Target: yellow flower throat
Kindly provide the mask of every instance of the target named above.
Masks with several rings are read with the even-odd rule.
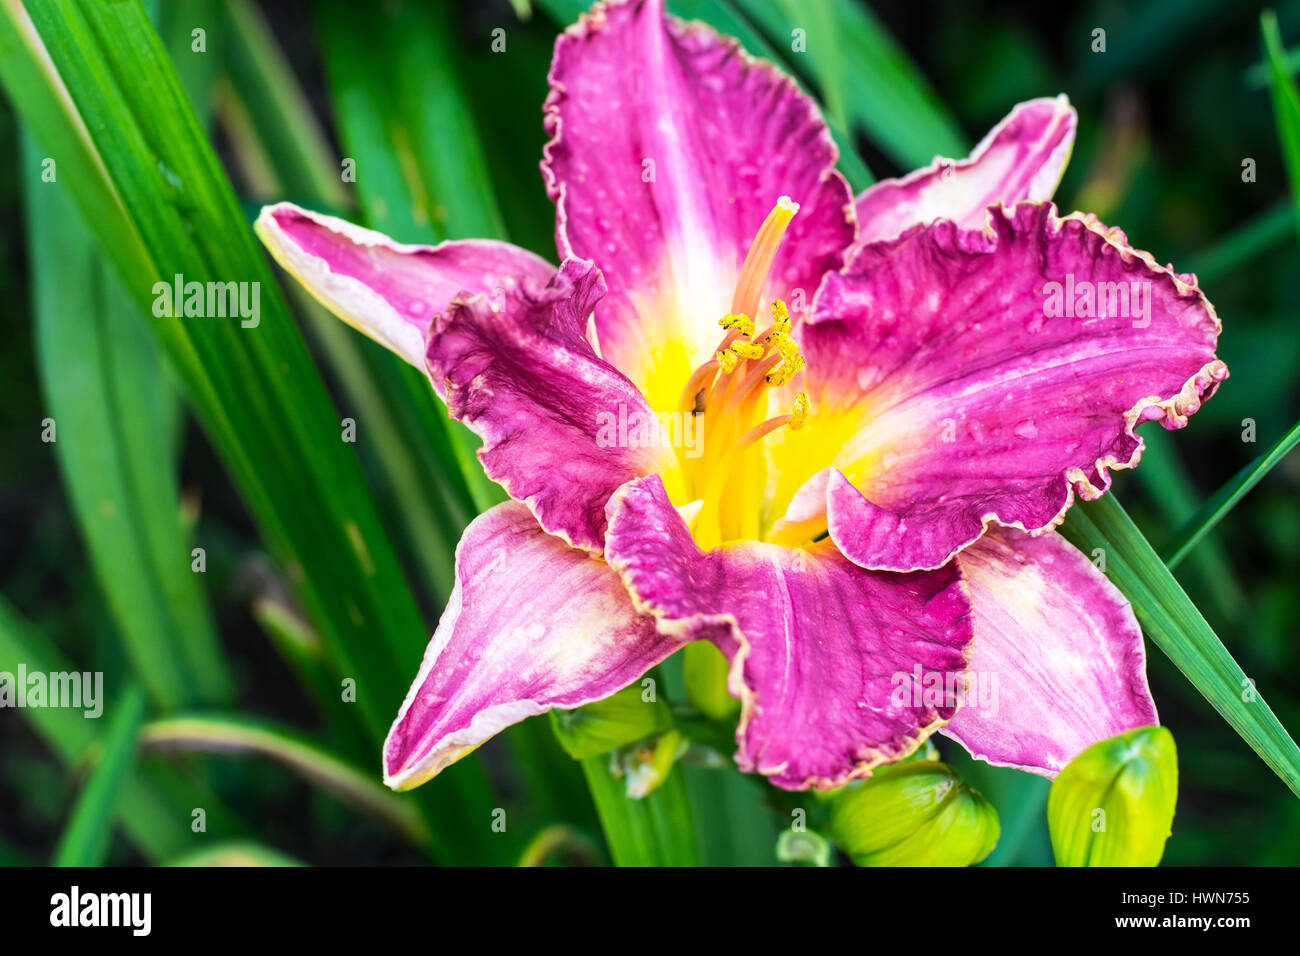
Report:
[[[770,401],[766,389],[787,386],[806,364],[791,334],[792,322],[786,304],[778,299],[771,304],[772,326],[758,334],[755,320],[768,274],[787,227],[800,207],[784,195],[765,219],[743,263],[731,305],[732,311],[718,321],[726,331],[714,356],[693,372],[681,396],[682,411],[694,415],[697,433],[703,435],[699,458],[678,457],[689,500],[703,502],[691,529],[698,544],[706,550],[733,539],[759,539],[767,522],[763,513],[767,466],[760,440],[782,427],[801,429],[812,410],[808,394],[801,391],[794,398],[790,412],[762,420]]]

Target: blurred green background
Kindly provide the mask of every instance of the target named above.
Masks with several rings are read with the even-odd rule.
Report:
[[[391,718],[448,591],[451,551],[461,526],[493,493],[454,465],[459,442],[418,377],[281,285],[339,412],[325,411],[287,439],[213,422],[212,410],[272,372],[266,355],[213,370],[205,398],[187,400],[196,372],[176,359],[189,346],[152,334],[72,200],[37,185],[44,148],[26,140],[12,96],[0,102],[0,147],[12,173],[0,179],[0,295],[7,304],[0,384],[0,670],[62,659],[103,673],[114,704],[98,722],[32,711],[0,710],[0,862],[201,860],[296,860],[309,863],[604,862],[608,855],[588,786],[594,772],[563,754],[543,717],[500,737],[416,796],[389,796],[378,787],[377,725]],[[1143,427],[1150,448],[1140,470],[1117,474],[1117,495],[1157,550],[1200,504],[1300,418],[1300,246],[1260,34],[1260,6],[1238,0],[1040,3],[693,0],[668,7],[732,26],[753,53],[771,51],[813,91],[876,179],[903,173],[939,154],[962,156],[1019,100],[1065,92],[1079,111],[1078,142],[1056,202],[1124,228],[1133,244],[1199,278],[1225,325],[1219,349],[1233,376],[1179,434]],[[262,202],[286,198],[366,222],[406,242],[499,234],[553,259],[553,212],[538,174],[547,68],[555,33],[585,4],[567,2],[343,3],[178,1],[147,5],[187,94],[233,185],[245,226]],[[1290,455],[1178,565],[1177,579],[1287,727],[1300,727],[1300,458]],[[1162,719],[1178,741],[1182,788],[1165,864],[1294,864],[1300,856],[1300,803],[1153,645],[1149,676]],[[685,766],[679,797],[689,803],[703,863],[770,863],[794,798],[728,771]],[[942,740],[941,754],[998,807],[1004,835],[988,864],[1049,865],[1044,780],[974,764]],[[346,587],[307,568],[321,594],[303,596],[294,554],[325,563],[346,547],[320,527],[343,524],[357,490],[372,496],[359,526],[388,575],[365,596],[386,622],[352,632],[329,592]],[[342,417],[359,420],[362,481],[332,460],[304,465],[321,483],[285,526],[267,529],[278,491],[249,495],[257,476],[295,467],[294,445]],[[131,737],[131,687],[141,688],[146,747],[120,781],[89,776],[119,723]],[[369,677],[398,687],[366,714],[337,700],[337,680],[359,657],[377,660]],[[229,449],[244,440],[277,463],[232,481]],[[1300,50],[1300,2],[1276,4],[1281,36]],[[41,441],[42,420],[54,415],[64,435],[95,436],[71,449]],[[250,423],[284,414],[273,398],[238,410]],[[142,130],[165,141],[165,122],[134,101]],[[809,53],[788,52],[791,25],[807,29]],[[340,181],[341,157],[357,159],[358,183]],[[207,570],[190,574],[190,548],[203,547]],[[498,806],[511,821],[504,835],[487,825]],[[194,177],[177,169],[178,192],[194,191]],[[175,565],[149,565],[174,542]],[[205,809],[206,833],[193,832],[194,807]],[[1092,52],[1096,28],[1106,30],[1106,53]]]

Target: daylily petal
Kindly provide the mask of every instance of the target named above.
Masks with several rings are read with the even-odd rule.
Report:
[[[1179,276],[1125,243],[1123,234],[1079,215],[1058,218],[1051,204],[1021,203],[1013,211],[993,206],[988,231],[970,233],[946,220],[864,248],[843,272],[828,275],[800,340],[808,362],[804,380],[817,412],[801,431],[784,430],[767,449],[786,486],[775,492],[774,514],[782,514],[804,476],[831,465],[843,473],[826,481],[828,531],[846,555],[864,567],[899,570],[939,567],[994,522],[1033,531],[1056,526],[1077,493],[1092,500],[1110,487],[1109,469],[1135,467],[1145,446],[1133,429],[1145,420],[1180,429],[1228,372],[1214,354],[1221,323],[1191,276]],[[1053,318],[1052,302],[1060,290],[1077,312]],[[1092,290],[1094,315],[1078,315],[1084,288]]]
[[[974,689],[942,733],[962,744],[975,758],[1052,777],[1088,746],[1134,727],[1157,724],[1158,719],[1145,674],[1145,652],[1141,632],[1130,605],[1111,582],[1081,553],[1055,532],[1035,538],[1008,528],[989,532],[957,557],[969,583],[976,633],[970,665]]]
[[[432,317],[446,310],[453,297],[463,292],[502,294],[523,279],[544,283],[555,273],[554,267],[536,255],[508,243],[489,240],[448,241],[435,246],[399,244],[381,233],[284,202],[263,208],[254,228],[277,262],[336,316],[424,371],[425,340]]]
[[[652,619],[636,611],[616,574],[604,563],[542,531],[526,507],[510,501],[490,509],[468,526],[457,549],[455,587],[417,676],[384,745],[384,782],[399,791],[420,785],[506,727],[555,707],[570,709],[608,696],[625,687],[676,650],[681,642],[657,633]]]
[[[736,736],[740,768],[768,775],[776,785],[789,789],[830,788],[869,774],[873,767],[905,756],[951,715],[965,686],[966,652],[973,633],[969,603],[960,571],[954,563],[938,571],[904,575],[866,571],[845,559],[828,541],[806,550],[742,541],[704,553],[696,545],[656,475],[628,483],[610,501],[606,556],[630,590],[637,606],[655,617],[661,632],[679,639],[709,639],[732,661],[728,690],[744,703]]]
[[[714,349],[720,337],[716,321],[727,313],[742,262],[759,226],[782,194],[801,204],[772,267],[765,297],[810,302],[824,273],[839,267],[854,236],[851,191],[833,167],[838,153],[813,101],[775,67],[749,57],[734,40],[701,25],[663,17],[661,0],[635,0],[598,5],[557,40],[545,113],[549,136],[542,168],[549,194],[557,203],[557,244],[561,255],[591,258],[602,268],[611,292],[595,311],[599,351],[641,387],[657,411],[674,411],[688,376]]]
[[[601,274],[590,262],[566,260],[548,285],[539,290],[527,281],[507,291],[500,303],[485,295],[458,297],[430,328],[427,358],[428,371],[453,416],[466,424],[484,440],[478,454],[488,476],[500,483],[513,498],[529,505],[544,529],[575,546],[599,553],[603,542],[606,500],[626,480],[673,465],[675,458],[667,435],[632,382],[595,354],[583,334],[590,311],[606,290]]]
[[[913,225],[928,224],[940,218],[951,219],[964,228],[983,228],[987,207],[998,202],[1008,206],[1023,200],[1050,200],[1065,168],[1074,140],[1077,118],[1065,95],[1022,102],[984,137],[966,160],[936,159],[933,164],[899,179],[882,180],[865,190],[856,200],[859,243],[896,236]]]

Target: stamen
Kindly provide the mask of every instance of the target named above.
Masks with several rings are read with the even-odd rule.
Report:
[[[772,304],[770,308],[774,323],[774,330],[787,335],[791,329],[791,321],[788,308],[783,300],[777,299]]]
[[[678,407],[687,411],[701,411],[698,407],[700,394],[707,391],[711,386],[718,370],[720,362],[712,359],[700,365],[692,375],[684,389]]]
[[[726,329],[734,329],[742,336],[752,336],[756,327],[754,321],[745,314],[741,313],[730,313],[719,320],[719,325]]]
[[[796,352],[790,359],[785,359],[779,366],[766,376],[766,382],[773,387],[780,387],[789,383],[798,372],[802,370],[806,363],[803,357]]]
[[[744,448],[770,433],[792,421],[792,415],[782,415],[770,419],[751,429],[736,442],[737,447]]]
[[[793,430],[798,430],[802,428],[811,413],[811,402],[807,392],[801,391],[796,395],[793,405],[789,423],[789,427]]]
[[[787,196],[782,196],[764,221],[743,263],[732,301],[732,312],[751,316],[756,315],[766,280],[786,229],[800,207]]]
[[[770,304],[772,324],[759,335],[754,317],[783,236],[799,206],[783,196],[762,225],[743,263],[729,313],[718,321],[725,331],[713,357],[694,371],[681,397],[681,409],[693,413],[703,436],[699,455],[678,457],[687,478],[687,491],[703,503],[691,530],[701,547],[710,548],[727,541],[761,536],[766,460],[756,443],[783,426],[802,429],[813,411],[807,392],[796,394],[790,412],[759,422],[771,397],[764,388],[786,386],[806,365],[792,334],[793,325],[787,304],[777,299]]]

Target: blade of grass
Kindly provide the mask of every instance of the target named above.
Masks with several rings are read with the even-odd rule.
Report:
[[[1174,532],[1169,543],[1161,552],[1162,559],[1170,569],[1177,567],[1193,550],[1203,537],[1213,529],[1259,481],[1263,479],[1300,441],[1300,421],[1272,446],[1245,466],[1212,496]]]
[[[626,796],[625,782],[612,776],[607,754],[580,761],[596,806],[614,863],[618,866],[696,866],[699,862],[694,840],[689,804],[681,768],[674,768],[660,787],[644,798],[634,800]]]
[[[185,281],[242,282],[260,291],[260,317],[254,329],[229,318],[192,321],[161,317],[152,323],[187,390],[198,419],[232,472],[264,534],[288,568],[340,671],[355,681],[356,701],[375,740],[381,739],[405,691],[408,662],[419,659],[426,633],[353,458],[340,440],[339,421],[210,146],[205,139],[159,41],[137,2],[56,4],[43,0],[28,5],[40,36],[72,99],[53,115],[26,116],[37,132],[76,124],[65,108],[75,103],[130,222],[150,256],[148,271],[124,274],[132,293],[151,307],[157,280],[182,275]],[[486,785],[460,788],[470,770],[445,775],[426,795],[448,819],[471,813],[476,800],[491,801]],[[441,853],[472,859],[491,859],[508,849],[480,830],[448,828],[436,834]],[[27,60],[5,57],[6,84],[27,87],[51,82],[29,45]],[[20,34],[11,3],[0,23],[0,50],[14,49],[6,40]]]
[[[471,121],[453,77],[440,64],[455,62],[447,29],[437,21],[447,13],[433,6],[411,4],[381,10],[359,24],[352,5],[325,0],[314,7],[345,159],[355,164],[357,194],[367,225],[403,241],[432,243],[450,237],[504,237],[476,135],[468,125]],[[450,439],[460,476],[477,512],[505,499],[503,491],[486,477],[474,454],[479,441],[465,426],[451,420],[420,374],[408,366],[400,372],[406,388],[405,403],[424,419],[439,420]],[[406,365],[385,354],[382,362]]]
[[[170,710],[187,704],[220,703],[230,700],[232,684],[199,581],[190,566],[170,443],[158,438],[168,434],[174,399],[155,345],[137,307],[83,225],[59,183],[41,182],[39,154],[29,142],[23,151],[38,363],[49,412],[58,430],[53,445],[77,521],[136,674],[157,706]]]
[[[1295,212],[1288,203],[1280,203],[1233,231],[1210,249],[1192,257],[1188,262],[1188,271],[1196,275],[1202,285],[1229,274],[1239,267],[1294,236]]]
[[[1197,511],[1197,496],[1171,433],[1161,430],[1144,435],[1146,446],[1141,460],[1142,467],[1135,472],[1135,479],[1142,487],[1145,498],[1155,510],[1161,530],[1179,526]],[[1222,547],[1212,546],[1197,554],[1189,571],[1193,573],[1197,593],[1205,592],[1223,621],[1234,620],[1246,603],[1245,594]]]
[[[188,849],[192,839],[188,824],[189,807],[213,805],[190,791],[173,801],[151,781],[148,774],[137,768],[123,784],[119,811],[125,836],[148,858],[159,861]],[[20,664],[30,673],[72,673],[74,667],[2,598],[0,598],[0,670],[15,674]],[[96,721],[86,720],[80,712],[63,708],[23,708],[17,711],[55,756],[65,770],[74,769],[100,740]]]
[[[355,710],[340,698],[338,677],[330,671],[325,651],[319,637],[275,589],[268,588],[267,592],[257,597],[251,605],[252,616],[322,717],[327,730],[323,735],[336,750],[356,760],[365,760],[372,754],[372,745],[355,719]]]
[[[684,775],[695,819],[697,845],[703,866],[773,866],[776,861],[776,846],[780,831],[777,817],[764,802],[765,782],[725,769],[680,765],[677,771]]]
[[[1300,90],[1287,69],[1285,52],[1274,11],[1266,10],[1261,15],[1260,21],[1264,44],[1272,71],[1272,99],[1276,126],[1284,157],[1295,211],[1297,228],[1300,228]]]
[[[300,867],[306,864],[275,849],[253,841],[228,841],[215,846],[194,851],[169,860],[162,865],[173,867]]]
[[[1075,503],[1060,531],[1087,555],[1100,548],[1106,556],[1106,574],[1131,603],[1145,634],[1151,638],[1240,736],[1296,795],[1300,797],[1300,750],[1225,647],[1112,494],[1108,494],[1095,501]]]
[[[1078,58],[1070,88],[1080,95],[1092,95],[1155,69],[1163,60],[1180,58],[1188,43],[1198,36],[1214,35],[1214,31],[1235,14],[1245,14],[1252,6],[1229,0],[1150,0],[1134,6],[1122,22],[1107,31],[1108,48],[1104,52],[1088,53]],[[1102,17],[1097,26],[1109,26]]]
[[[562,854],[568,858],[582,860],[587,865],[600,865],[603,858],[598,846],[586,835],[566,825],[555,825],[542,830],[525,849],[521,855],[518,865],[522,867],[539,867],[548,865],[547,861],[552,857]]]
[[[358,440],[363,455],[373,450],[379,462],[372,470],[388,494],[390,526],[400,528],[407,552],[414,556],[437,601],[445,600],[452,586],[452,550],[475,507],[459,468],[444,465],[456,459],[445,416],[421,375],[406,364],[348,330],[292,282],[290,292],[345,391],[354,420],[365,423]],[[276,44],[260,12],[244,0],[234,0],[225,7],[230,25],[227,46],[230,78],[218,110],[243,178],[265,202],[291,196],[302,203],[338,209],[350,201],[338,175],[339,166],[283,53]]]
[[[152,721],[141,728],[139,736],[141,748],[219,753],[256,754],[274,759],[321,789],[332,794],[359,812],[391,827],[418,846],[428,845],[430,831],[414,800],[391,792],[375,781],[373,775],[359,769],[290,731],[268,722],[237,716],[180,716]]]
[[[123,789],[129,777],[136,752],[136,736],[145,716],[146,698],[139,686],[131,685],[115,705],[113,720],[105,736],[102,752],[89,781],[79,797],[66,827],[61,836],[54,855],[54,866],[103,866],[108,851],[112,827]]]
[[[225,30],[220,21],[220,6],[217,0],[187,0],[185,4],[156,2],[144,4],[177,70],[178,75],[195,112],[206,125],[210,125],[212,100],[219,67],[219,57],[208,53],[210,47],[225,49]],[[197,28],[204,29],[204,49],[195,50],[196,39],[193,32]]]
[[[433,585],[434,596],[440,604],[451,591],[453,549],[470,517],[495,497],[476,502],[454,463],[465,448],[453,446],[445,410],[421,374],[350,330],[303,294],[300,308],[365,425],[369,446],[373,446],[411,551]],[[322,11],[330,21],[325,31],[332,39],[328,52],[343,62],[335,82],[347,89],[366,88],[366,104],[390,105],[373,86],[373,57],[408,63],[393,79],[405,91],[398,119],[410,115],[415,92],[433,82],[443,92],[419,112],[415,125],[423,132],[396,137],[402,141],[428,141],[438,130],[457,125],[458,152],[448,155],[441,146],[435,162],[420,165],[422,187],[409,193],[406,180],[371,184],[370,170],[375,162],[385,163],[384,143],[362,142],[367,185],[362,204],[371,212],[400,209],[420,195],[437,203],[442,196],[458,199],[445,214],[448,228],[470,236],[480,229],[504,239],[504,229],[493,213],[476,217],[462,208],[487,186],[476,132],[467,126],[470,111],[455,97],[453,49],[428,49],[425,39],[417,49],[400,54],[392,48],[402,36],[426,37],[438,23],[396,22],[372,35],[344,29],[344,10]],[[247,71],[247,94],[267,86],[277,89],[257,110],[248,110],[246,128],[227,130],[232,142],[278,157],[261,176],[267,199],[280,197],[283,181],[309,183],[312,176],[299,166],[338,170],[339,165],[307,117],[293,123],[282,113],[295,103],[305,109],[305,97],[258,15],[239,0],[230,6],[237,14],[231,42],[240,51],[231,65]],[[594,823],[594,813],[579,771],[555,744],[546,721],[533,720],[508,730],[507,738],[528,780],[530,814],[542,821],[567,818],[581,824]],[[297,142],[292,150],[274,150],[265,132],[268,125],[288,129]],[[425,78],[413,69],[424,58],[441,62],[437,76]],[[428,215],[427,241],[443,238],[443,229]],[[303,195],[304,202],[340,202],[332,193]],[[362,77],[347,72],[354,63],[370,67]],[[466,466],[482,472],[471,454]],[[381,114],[366,112],[365,124]],[[343,126],[355,125],[358,118],[350,116]],[[406,168],[414,161],[390,165]]]
[[[32,866],[37,865],[26,852],[19,849],[0,836],[0,867],[9,867]]]
[[[265,155],[273,166],[281,196],[324,203],[338,211],[349,206],[349,198],[340,178],[340,166],[315,118],[311,105],[297,83],[289,63],[277,43],[261,11],[247,0],[228,0],[221,7],[227,30],[227,41],[223,47],[224,74],[247,113],[251,127],[257,130]]]
[[[367,225],[383,230],[406,229],[398,238],[427,242],[469,237],[507,239],[473,113],[458,80],[459,58],[450,38],[455,35],[448,11],[433,6],[409,5],[384,11],[360,26],[348,5],[326,1],[315,7],[344,152],[357,161],[357,196]],[[485,477],[473,451],[478,439],[450,418],[423,376],[399,361],[410,387],[389,400],[394,415],[407,415],[407,429],[434,436],[434,425],[443,424],[452,444],[439,443],[416,462],[418,479],[399,500],[406,511],[410,495],[429,497],[426,487],[455,455],[464,475],[472,477],[470,509],[477,512],[503,499],[502,491]],[[544,721],[533,720],[509,730],[506,737],[529,785],[529,810],[540,820],[561,818],[585,825],[594,818],[579,771],[557,747]],[[356,336],[331,318],[330,335]],[[410,438],[406,448],[428,448],[428,441]],[[364,342],[368,354],[393,357]],[[387,379],[377,367],[370,373],[373,380]]]
[[[936,155],[959,157],[967,155],[970,147],[959,125],[943,106],[927,80],[895,40],[865,5],[847,0],[818,0],[813,4],[795,4],[785,0],[736,0],[737,6],[759,26],[773,43],[783,47],[791,46],[792,30],[803,30],[808,52],[786,58],[816,76],[824,95],[831,103],[842,102],[849,130],[860,127],[877,146],[906,171],[929,164]],[[843,89],[828,95],[825,87],[838,81]]]

